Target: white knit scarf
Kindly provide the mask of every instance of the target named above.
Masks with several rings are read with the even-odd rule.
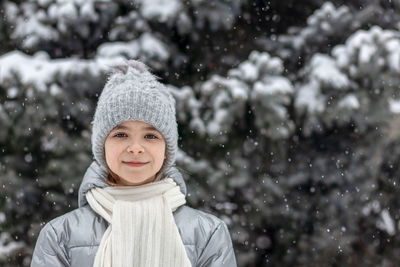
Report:
[[[138,186],[117,186],[102,188],[93,188],[85,194],[89,204],[94,211],[108,221],[109,225],[104,234],[95,257],[94,267],[155,267],[159,266],[168,267],[192,267],[189,260],[172,214],[177,208],[186,203],[185,197],[181,192],[178,185],[170,177],[160,181]]]

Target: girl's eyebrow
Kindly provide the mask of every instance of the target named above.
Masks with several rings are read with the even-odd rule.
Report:
[[[144,130],[150,130],[159,131],[157,129],[151,126],[147,127],[145,127]]]
[[[116,126],[113,130],[113,131],[117,130],[121,130],[121,129],[125,130],[129,130],[129,128],[125,126],[121,125]],[[143,130],[149,130],[158,131],[157,129],[151,126],[147,126],[149,127],[144,127]]]

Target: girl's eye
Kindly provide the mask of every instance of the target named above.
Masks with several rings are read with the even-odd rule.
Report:
[[[114,137],[118,137],[118,138],[122,137],[126,137],[126,134],[124,133],[118,133],[114,135]]]
[[[122,138],[127,137],[127,134],[123,133],[117,133],[113,136],[117,138]],[[147,139],[158,139],[158,137],[156,135],[152,134],[146,134],[145,137]]]
[[[151,139],[157,139],[159,138],[155,135],[151,134],[148,134],[144,137]]]

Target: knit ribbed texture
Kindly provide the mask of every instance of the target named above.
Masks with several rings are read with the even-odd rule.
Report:
[[[175,163],[177,148],[178,135],[175,106],[175,100],[168,90],[164,85],[157,81],[156,77],[148,71],[146,66],[141,62],[130,60],[121,68],[126,70],[117,71],[110,76],[99,98],[94,116],[91,141],[92,141],[92,151],[95,159],[105,170],[107,166],[104,154],[104,142],[110,131],[115,127],[125,121],[136,120],[145,122],[156,128],[163,136],[166,143],[166,153],[167,157],[164,161],[161,171],[165,171]]]
[[[123,267],[127,266],[140,267],[154,267],[158,266],[173,267],[186,267],[191,266],[178,230],[174,220],[172,212],[185,203],[185,197],[181,192],[178,185],[169,177],[160,181],[138,186],[124,186],[100,188],[94,188],[87,192],[86,197],[92,209],[110,223],[103,236],[95,258],[94,267]]]

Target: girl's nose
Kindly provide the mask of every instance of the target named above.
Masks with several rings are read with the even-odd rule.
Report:
[[[129,145],[127,148],[127,150],[129,153],[140,154],[144,152],[144,148],[139,144],[137,143],[136,143]]]

